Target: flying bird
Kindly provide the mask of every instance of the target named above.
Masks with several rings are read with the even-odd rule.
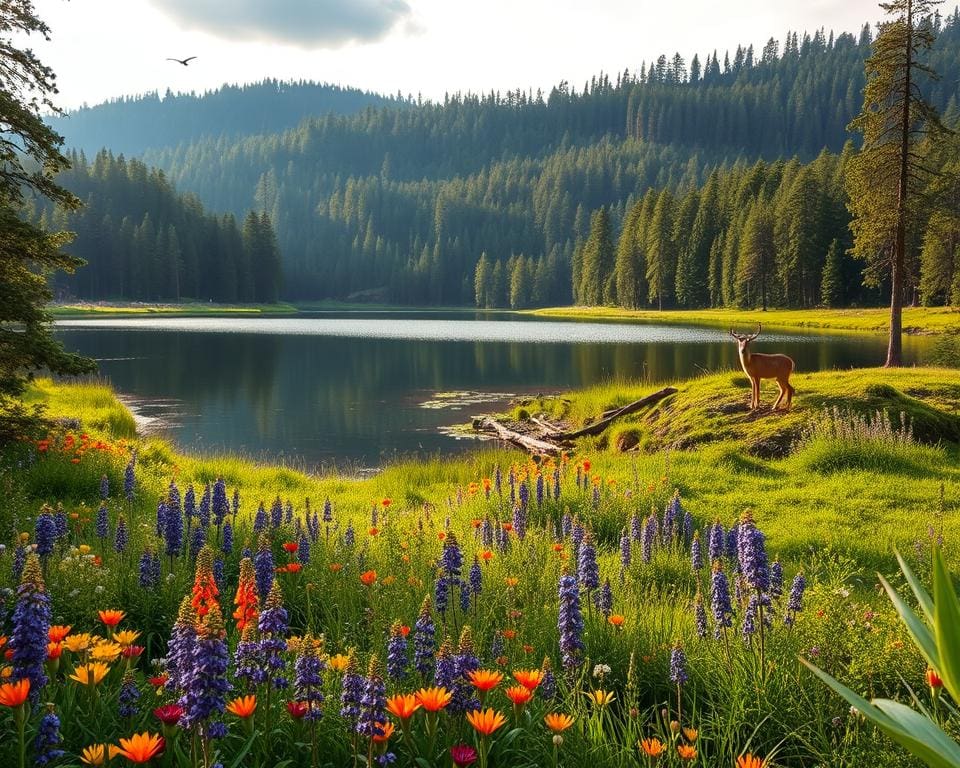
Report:
[[[172,61],[182,64],[183,66],[187,66],[190,61],[197,58],[196,56],[192,56],[182,60],[175,58],[167,58],[167,60]]]

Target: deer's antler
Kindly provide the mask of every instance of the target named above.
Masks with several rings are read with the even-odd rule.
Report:
[[[761,334],[762,328],[762,324],[758,322],[758,329],[756,333],[751,335],[750,338],[751,341],[755,339]]]
[[[729,331],[729,334],[734,338],[738,340],[740,340],[741,337],[733,331],[732,327]]]

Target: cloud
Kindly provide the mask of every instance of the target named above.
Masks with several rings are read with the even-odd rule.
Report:
[[[306,48],[335,48],[352,41],[368,42],[380,39],[401,22],[412,23],[411,9],[406,0],[231,0],[151,0],[155,5],[181,23],[228,40],[249,40],[292,44]]]

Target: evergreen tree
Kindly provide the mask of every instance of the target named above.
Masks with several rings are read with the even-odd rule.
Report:
[[[476,265],[474,277],[474,289],[475,305],[479,308],[490,308],[491,288],[492,272],[489,259],[485,251],[483,252]]]
[[[599,306],[613,300],[615,289],[615,276],[613,271],[614,257],[609,216],[607,210],[601,206],[591,217],[590,234],[583,248],[582,261],[582,271],[580,292],[580,303],[590,306]]]
[[[665,189],[658,196],[649,225],[645,233],[646,275],[649,301],[656,303],[659,310],[663,309],[665,303],[669,304],[673,294],[676,264],[673,235],[673,198],[669,190]]]
[[[761,201],[757,201],[751,208],[746,220],[743,236],[739,245],[739,256],[737,261],[735,291],[737,304],[742,307],[755,306],[758,297],[764,312],[768,305],[768,293],[774,256],[773,222],[766,205]]]
[[[831,243],[827,254],[822,276],[820,291],[822,305],[831,308],[842,306],[844,289],[843,276],[842,251],[839,241],[835,238]]]
[[[936,110],[923,95],[921,80],[937,75],[921,58],[931,47],[934,41],[933,14],[939,0],[891,0],[882,5],[889,19],[881,25],[866,66],[867,79],[862,110],[849,127],[864,134],[863,150],[851,161],[847,177],[847,185],[854,238],[853,253],[868,262],[868,277],[875,285],[883,274],[889,274],[891,290],[889,341],[885,366],[902,365],[902,309],[907,287],[907,264],[908,228],[919,216],[918,198],[928,173],[916,149],[920,138],[940,131],[942,127]]]

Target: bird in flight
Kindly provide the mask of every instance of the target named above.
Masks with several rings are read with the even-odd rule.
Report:
[[[197,58],[196,56],[192,56],[182,60],[175,58],[166,58],[170,61],[174,61],[183,65],[183,66],[187,66],[190,61]]]

